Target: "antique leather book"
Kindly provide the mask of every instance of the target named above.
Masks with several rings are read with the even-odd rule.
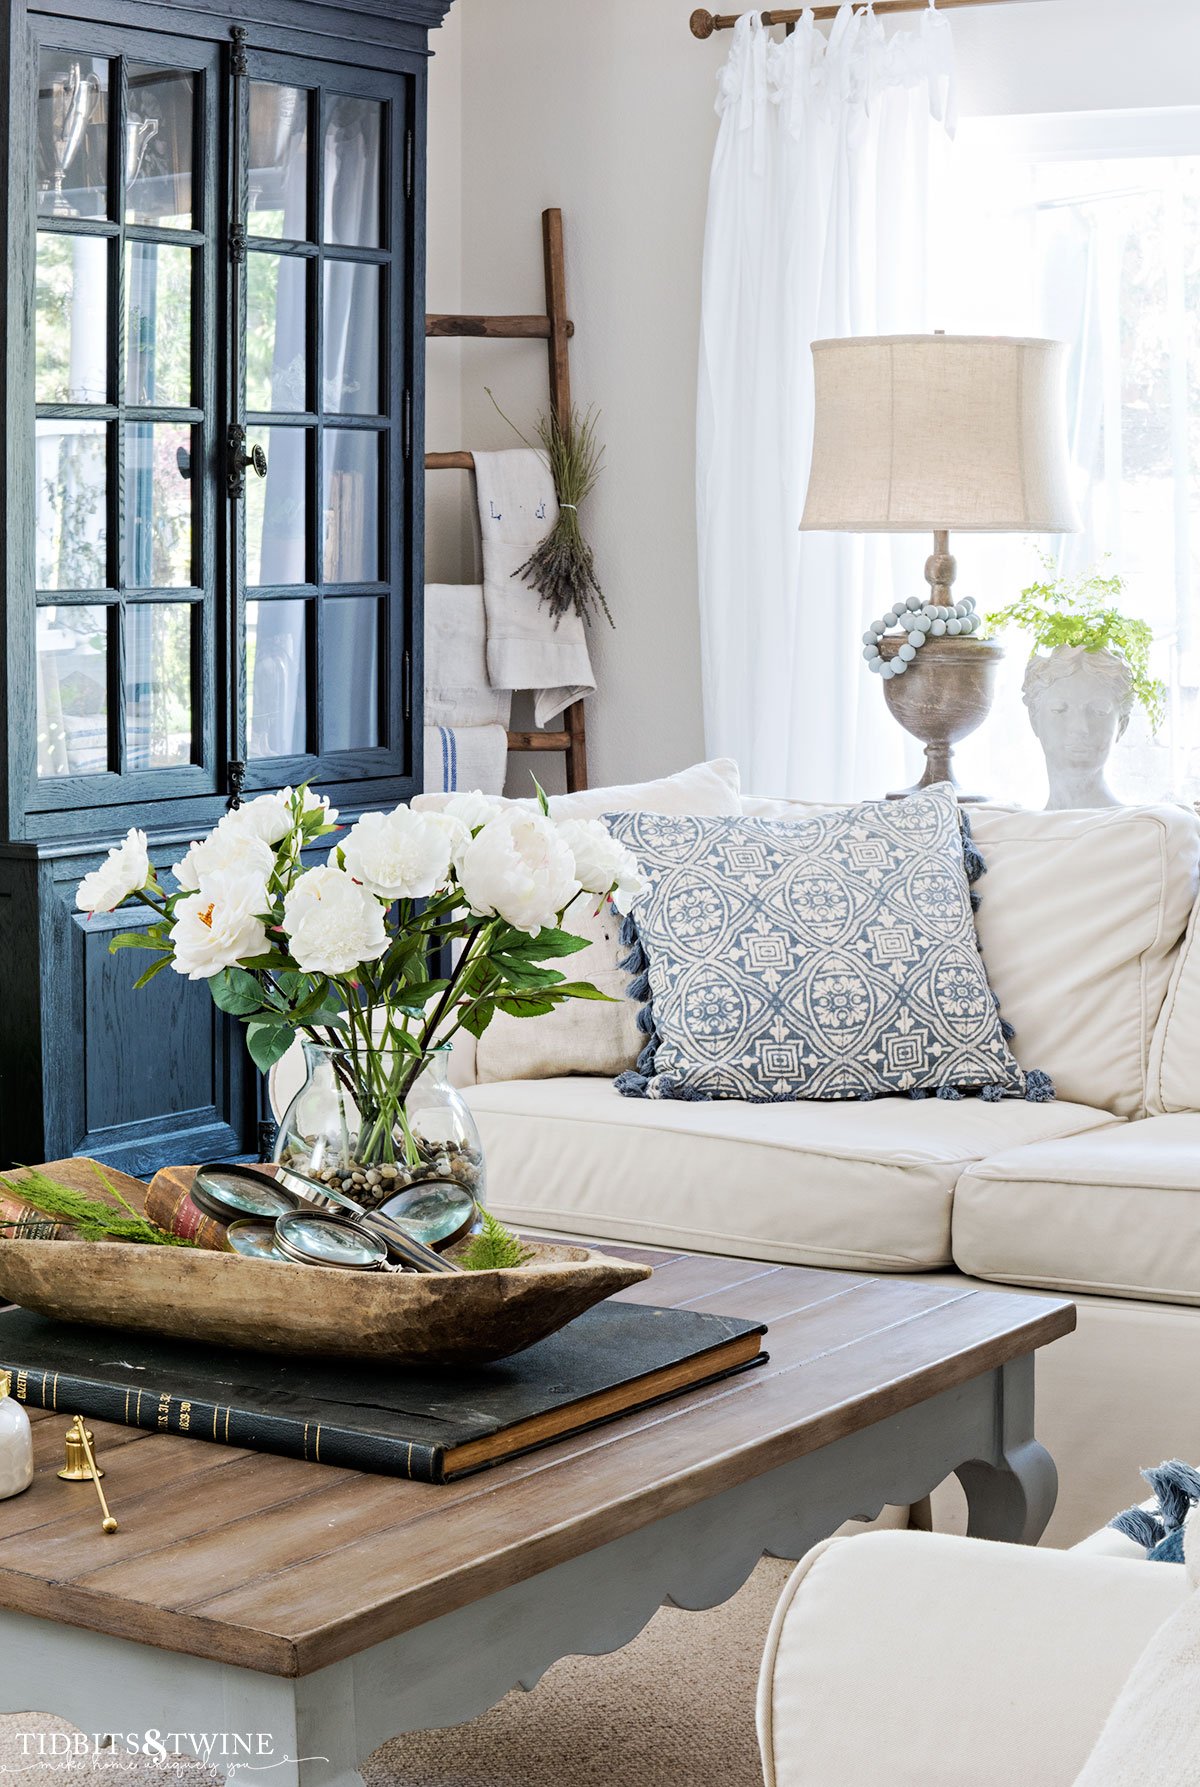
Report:
[[[764,1325],[740,1318],[610,1301],[592,1308],[559,1332],[508,1359],[477,1367],[379,1368],[353,1360],[323,1360],[229,1351],[116,1330],[60,1323],[21,1309],[0,1309],[0,1369],[12,1370],[14,1395],[34,1406],[361,1470],[442,1483],[761,1362]]]

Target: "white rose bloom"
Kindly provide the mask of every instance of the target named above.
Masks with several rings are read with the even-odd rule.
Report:
[[[534,936],[542,928],[556,924],[557,916],[580,891],[572,853],[555,824],[542,815],[511,809],[487,823],[462,853],[458,876],[471,909],[479,916],[499,916],[512,926]]]
[[[346,871],[378,898],[388,900],[425,898],[448,883],[453,852],[470,838],[461,823],[440,813],[420,813],[402,805],[389,813],[366,813],[350,830],[342,847]]]
[[[322,866],[303,874],[285,898],[283,926],[290,939],[290,951],[301,971],[335,976],[349,974],[362,963],[375,961],[387,947],[388,939],[384,924],[384,911],[375,896],[347,873],[333,866]]]
[[[148,855],[146,833],[131,828],[121,844],[110,849],[104,862],[82,878],[77,891],[76,908],[85,913],[106,913],[112,911],[133,893],[147,886],[153,874]]]
[[[293,825],[291,805],[295,791],[289,786],[277,792],[261,795],[229,811],[219,823],[217,830],[249,833],[260,838],[269,845],[276,846],[287,836]],[[319,796],[311,789],[305,789],[302,811],[305,815],[321,810],[325,824],[336,824],[337,810],[330,808],[328,798]]]
[[[206,980],[236,963],[267,953],[270,946],[261,912],[262,883],[254,873],[240,873],[235,869],[218,869],[206,875],[201,889],[179,903],[169,937],[175,952],[172,968],[190,980]]]
[[[194,843],[172,871],[182,890],[191,892],[198,889],[217,873],[231,873],[255,879],[257,883],[257,909],[264,912],[268,904],[267,885],[275,868],[275,852],[268,843],[252,832],[225,828],[223,821],[205,840]]]

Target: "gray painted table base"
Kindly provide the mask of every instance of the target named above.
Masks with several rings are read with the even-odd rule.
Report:
[[[254,1781],[276,1787],[362,1787],[357,1764],[393,1735],[472,1720],[516,1686],[532,1688],[551,1663],[569,1654],[600,1654],[627,1644],[665,1602],[687,1609],[710,1608],[735,1594],[763,1554],[795,1559],[850,1517],[874,1517],[885,1505],[914,1503],[955,1472],[968,1495],[970,1533],[985,1538],[1034,1544],[1050,1519],[1057,1488],[1055,1465],[1033,1436],[1033,1359],[1026,1356],[552,1569],[297,1680],[271,1676],[15,1613],[0,1613],[0,1711],[58,1713],[87,1733],[194,1734],[217,1743],[211,1759],[239,1787]]]

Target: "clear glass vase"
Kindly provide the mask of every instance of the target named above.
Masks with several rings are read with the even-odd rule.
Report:
[[[480,1205],[485,1201],[485,1172],[480,1138],[470,1107],[448,1080],[449,1048],[436,1050],[407,1092],[402,1106],[393,1116],[380,1118],[378,1103],[364,1088],[385,1083],[394,1070],[391,1053],[359,1051],[358,1055],[305,1040],[303,1046],[307,1077],[279,1122],[274,1160],[351,1197],[366,1208],[375,1208],[413,1186],[429,1180],[452,1181],[466,1188]]]

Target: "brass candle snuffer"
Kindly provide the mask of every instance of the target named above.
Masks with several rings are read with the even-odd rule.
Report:
[[[118,1531],[118,1523],[111,1513],[99,1479],[105,1474],[97,1464],[92,1447],[94,1436],[86,1426],[82,1417],[77,1415],[68,1429],[65,1438],[66,1464],[56,1473],[62,1480],[76,1482],[89,1480],[94,1483],[102,1512],[102,1529],[107,1535]]]

